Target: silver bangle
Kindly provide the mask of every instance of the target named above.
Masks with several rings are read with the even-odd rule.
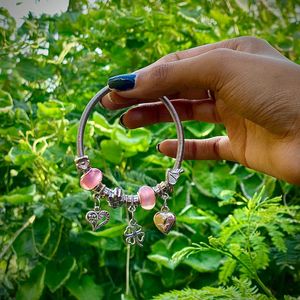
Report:
[[[78,130],[77,139],[77,156],[75,159],[75,163],[78,170],[83,173],[80,180],[81,187],[92,191],[95,204],[94,209],[90,211],[86,214],[86,219],[92,226],[92,230],[97,230],[108,222],[110,217],[108,212],[100,209],[100,198],[106,198],[109,206],[116,209],[126,203],[130,216],[130,220],[124,234],[127,244],[137,244],[141,246],[144,239],[144,233],[141,228],[137,223],[134,217],[134,211],[139,204],[143,208],[148,210],[154,208],[156,197],[162,198],[164,203],[161,209],[154,217],[154,223],[159,230],[164,233],[168,233],[175,223],[175,215],[169,209],[167,205],[167,200],[183,169],[181,167],[184,151],[184,132],[178,115],[170,100],[165,96],[159,98],[169,111],[176,126],[178,141],[176,159],[173,168],[167,169],[165,180],[153,187],[142,186],[136,194],[132,195],[125,194],[121,188],[117,187],[113,189],[106,187],[102,182],[102,172],[99,170],[90,166],[89,158],[84,153],[84,133],[88,118],[96,104],[107,94],[111,91],[107,85],[97,93],[88,103],[81,117]]]

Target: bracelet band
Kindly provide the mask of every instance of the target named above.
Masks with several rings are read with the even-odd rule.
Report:
[[[144,238],[144,234],[134,218],[134,211],[138,205],[147,210],[152,209],[155,205],[157,195],[164,200],[164,204],[160,212],[154,216],[154,223],[162,233],[168,233],[175,222],[175,215],[169,211],[167,204],[169,196],[180,175],[183,171],[181,167],[184,151],[184,135],[182,125],[175,109],[170,100],[164,96],[159,98],[166,107],[170,114],[176,126],[177,136],[178,139],[176,159],[173,168],[167,169],[165,180],[153,187],[143,186],[139,189],[138,193],[134,195],[128,195],[124,193],[122,189],[118,187],[111,189],[105,186],[102,182],[102,172],[99,170],[90,166],[89,158],[84,153],[84,132],[89,117],[93,109],[105,95],[111,91],[107,85],[99,91],[88,103],[81,117],[78,130],[77,141],[77,155],[75,162],[77,169],[83,173],[80,180],[81,187],[87,190],[92,190],[94,194],[94,201],[95,203],[94,210],[89,211],[86,216],[87,221],[92,225],[94,231],[106,224],[109,220],[109,212],[100,209],[100,199],[106,197],[109,207],[116,208],[126,204],[131,215],[131,219],[125,231],[126,242],[130,244],[137,244],[141,246]]]

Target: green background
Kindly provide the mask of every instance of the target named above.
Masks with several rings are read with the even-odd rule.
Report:
[[[74,164],[76,132],[80,115],[85,105],[98,89],[104,86],[110,76],[134,71],[171,52],[243,35],[257,36],[266,40],[293,61],[300,63],[300,7],[298,1],[220,1],[97,1],[93,3],[71,0],[67,12],[53,16],[43,15],[37,18],[30,14],[19,29],[5,9],[0,8],[0,148],[1,152],[0,163],[0,299],[152,299],[264,299],[268,298],[291,299],[300,295],[300,241],[299,218],[299,188],[229,162],[195,161],[183,162],[184,171],[168,205],[177,216],[177,227],[166,237],[157,231],[152,222],[154,212],[160,208],[161,200],[154,211],[137,210],[136,217],[147,233],[143,248],[134,247],[129,251],[122,238],[126,223],[126,209],[111,210],[111,222],[94,234],[84,219],[85,212],[94,205],[89,194],[79,187],[79,177]],[[120,186],[132,194],[143,184],[154,185],[163,179],[166,168],[172,166],[172,160],[156,152],[155,147],[162,139],[177,136],[173,124],[163,124],[127,131],[117,123],[122,111],[108,111],[98,106],[88,123],[85,144],[92,164],[104,172],[104,183],[110,186]],[[223,126],[197,122],[183,122],[186,138],[199,138],[225,134]]]

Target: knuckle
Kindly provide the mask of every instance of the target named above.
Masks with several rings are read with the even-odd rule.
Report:
[[[211,50],[209,53],[212,59],[213,59],[218,63],[222,63],[224,60],[231,59],[234,54],[234,51],[230,49],[224,48],[219,48],[217,49]]]
[[[263,48],[270,45],[269,44],[265,39],[264,39],[252,36],[245,36],[237,38],[237,40],[240,44],[244,44],[248,46],[251,49]]]
[[[164,61],[167,62],[172,62],[180,60],[180,58],[179,51],[178,51],[168,54],[164,57]]]
[[[196,142],[193,140],[186,143],[186,147],[185,154],[186,152],[185,158],[188,159],[196,159],[197,157],[198,148]]]
[[[168,76],[170,71],[170,67],[169,64],[165,63],[158,65],[154,67],[150,73],[151,79],[155,82],[160,82],[166,80]]]
[[[220,146],[221,138],[218,138],[214,140],[213,145],[213,152],[215,156],[217,159],[221,159],[220,154]]]
[[[210,62],[209,60],[210,65],[214,68],[222,71],[223,73],[227,71],[234,62],[235,51],[230,49],[223,48],[219,48],[217,49],[212,50],[209,52],[209,56]]]
[[[161,64],[166,63],[172,62],[180,60],[180,51],[175,51],[177,52],[170,53],[164,56],[157,61],[157,62]]]

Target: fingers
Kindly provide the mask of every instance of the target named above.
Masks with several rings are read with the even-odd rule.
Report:
[[[234,42],[235,39],[230,40],[196,47],[182,51],[175,52],[167,55],[150,65],[146,67],[139,70],[139,73],[147,72],[155,67],[168,63],[175,62],[181,60],[198,56],[212,50],[220,48],[232,48],[236,47]],[[157,97],[151,101],[151,99],[144,96],[138,93],[140,95],[136,98],[135,98],[125,93],[118,94],[116,91],[113,91],[107,95],[103,97],[101,104],[105,107],[112,110],[119,109],[139,103],[150,102],[157,101]],[[197,87],[191,93],[191,89],[186,89],[183,91],[176,92],[172,91],[171,92],[159,95],[160,96],[165,95],[172,99],[178,98],[191,99],[203,99],[207,98],[207,90],[203,89],[202,90]],[[177,95],[177,97],[170,97],[170,95]],[[196,96],[194,91],[198,94]]]
[[[125,127],[133,129],[134,128],[141,127],[161,122],[168,122],[173,120],[170,114],[164,104],[160,103],[152,103],[148,104],[143,104],[135,107],[129,110],[121,116],[121,122]],[[218,114],[216,109],[215,102],[209,99],[205,100],[176,100],[172,101],[172,105],[173,104],[179,116],[180,120],[184,121],[187,120],[197,120],[212,123],[217,123],[222,122]]]
[[[119,76],[113,80],[111,87],[116,89],[124,98],[137,98],[144,100],[138,102],[146,102],[150,99],[148,93],[142,94],[142,86],[146,92],[154,86],[157,90],[153,97],[156,98],[159,93],[165,91],[158,96],[180,93],[182,98],[188,99],[183,92],[193,85],[198,81],[198,88],[202,86],[209,86],[213,90],[218,79],[212,80],[213,76],[204,80],[205,76],[218,74],[221,70],[231,64],[226,59],[222,59],[227,50],[232,50],[232,52],[244,52],[279,58],[284,58],[279,52],[272,47],[264,40],[253,37],[239,37],[236,38],[212,44],[205,45],[169,54],[150,65],[140,70],[133,74],[127,74]],[[170,91],[170,84],[164,82],[165,77],[169,74],[168,70],[177,62],[185,61],[186,66],[189,67],[188,62],[194,63],[193,58],[202,57],[204,58],[213,57],[217,59],[216,63],[212,64],[213,60],[206,60],[206,68],[202,69],[200,60],[191,71],[195,70],[198,65],[198,74],[192,71],[189,76],[196,75],[193,83],[188,76],[180,76],[182,80],[177,79],[179,84],[176,91]],[[110,101],[118,103],[121,98],[116,97],[112,93]],[[148,81],[153,80],[152,85],[144,85],[148,76]],[[177,71],[181,69],[181,64],[175,64],[178,66]],[[132,88],[134,88],[132,91],[121,92]],[[204,71],[211,69],[208,74]],[[132,81],[137,74],[136,80]],[[115,84],[119,79],[119,84]],[[186,75],[185,71],[182,75]],[[198,99],[194,97],[192,99]],[[217,53],[220,55],[215,55]]]
[[[185,144],[184,159],[187,160],[225,160],[236,161],[233,155],[229,138],[226,136],[220,136],[207,139],[197,140],[185,140]],[[175,158],[177,150],[177,140],[165,140],[159,144],[158,148],[160,152],[168,156]]]
[[[109,109],[110,110],[115,110],[124,108],[130,106],[134,105],[140,102],[140,100],[138,99],[128,99],[123,97],[112,91],[113,92],[111,92],[103,97],[101,101],[101,105],[105,108]]]
[[[146,70],[139,71],[135,74],[117,76],[109,81],[110,87],[118,89],[118,87],[122,88],[122,92],[118,92],[122,97],[129,98],[155,99],[163,95],[179,94],[188,89],[205,89],[218,90],[231,78],[228,78],[228,70],[233,65],[234,59],[234,51],[226,49],[217,49],[198,56],[177,61],[154,66]]]
[[[256,54],[263,54],[269,56],[281,58],[286,58],[281,54],[266,41],[262,39],[250,36],[243,36],[211,44],[199,46],[189,49],[168,54],[149,66],[153,66],[161,64],[193,57],[203,54],[216,49],[228,49],[251,53]]]
[[[149,99],[137,98],[138,99],[130,98],[124,98],[114,91],[112,91],[104,97],[103,98],[101,102],[102,106],[103,106],[108,109],[113,110],[120,109],[137,104],[141,103],[150,102],[157,102],[161,101],[157,98],[153,99]],[[197,88],[195,89],[188,89],[186,90],[182,93],[173,93],[169,95],[167,95],[169,99],[206,99],[211,97],[208,94],[207,90]]]

